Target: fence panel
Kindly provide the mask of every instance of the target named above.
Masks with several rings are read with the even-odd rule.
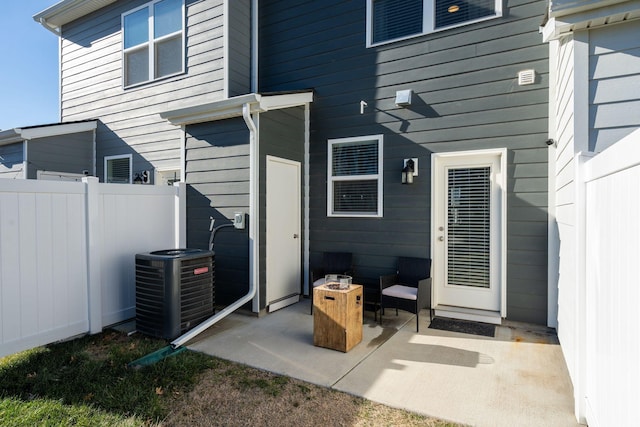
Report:
[[[85,222],[84,195],[85,189],[82,183],[55,183],[59,185],[22,180],[0,180],[0,356],[86,332],[88,327],[87,304],[86,235],[82,226]]]
[[[119,322],[135,316],[135,254],[155,250],[175,248],[176,244],[174,232],[176,218],[174,209],[176,192],[175,187],[129,186],[124,186],[117,184],[102,184],[100,188],[100,202],[102,230],[101,262],[102,302],[102,323],[107,325]]]
[[[86,178],[84,183],[0,179],[0,356],[89,332],[100,332],[104,326],[135,317],[135,253],[178,247],[184,243],[184,208],[185,184],[173,187],[102,184],[95,178]]]
[[[586,190],[586,319],[586,408],[588,425],[629,425],[636,417],[637,398],[640,394],[640,369],[638,363],[640,355],[640,345],[636,338],[640,322],[640,286],[640,226],[638,222],[640,207],[640,133],[636,132],[587,162],[585,170]]]

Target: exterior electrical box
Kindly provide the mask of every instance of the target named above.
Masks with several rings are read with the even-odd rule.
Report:
[[[197,249],[170,249],[138,254],[135,260],[136,282],[136,330],[145,334],[166,339],[174,339],[194,327],[214,314],[215,290],[215,259],[214,252]]]

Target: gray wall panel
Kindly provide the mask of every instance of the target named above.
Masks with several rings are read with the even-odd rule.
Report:
[[[37,179],[37,170],[39,170],[74,173],[75,174],[82,174],[85,169],[91,174],[93,173],[93,159],[94,153],[93,138],[94,140],[93,132],[79,133],[38,139],[30,141],[28,145],[28,156],[29,160],[28,175],[28,179]]]
[[[270,91],[314,88],[315,94],[311,110],[310,173],[310,222],[311,264],[318,262],[323,251],[350,251],[354,253],[355,275],[360,283],[375,287],[380,274],[393,271],[397,255],[430,256],[431,174],[431,153],[507,147],[508,187],[507,238],[509,243],[524,235],[527,243],[507,247],[507,312],[510,319],[546,323],[546,240],[547,146],[548,47],[542,43],[538,30],[546,5],[544,0],[509,0],[504,3],[504,17],[371,48],[365,46],[365,2],[321,2],[266,0],[261,3],[260,91]],[[384,134],[384,218],[328,218],[326,214],[326,161],[327,139]],[[419,175],[412,186],[400,185],[402,158],[419,158]],[[395,92],[402,89],[413,89],[413,104],[407,108],[397,108],[394,103]],[[529,86],[517,86],[517,72],[529,68],[536,70],[536,83]],[[528,276],[515,273],[522,267],[538,273]],[[360,100],[367,103],[364,114],[360,114]]]
[[[209,235],[209,218],[214,216],[216,226],[230,223],[236,211],[248,212],[249,204],[249,158],[248,153],[249,133],[242,118],[232,119],[186,126],[186,181],[188,185],[187,200],[187,246],[206,249],[208,245]],[[216,268],[216,299],[219,304],[229,304],[246,294],[249,287],[248,260],[248,229],[223,228],[215,236]]]
[[[186,0],[186,73],[135,87],[122,88],[121,14],[148,2],[144,0],[127,0],[114,3],[64,26],[62,30],[61,63],[61,113],[63,122],[99,118],[100,122],[97,132],[97,167],[99,177],[103,175],[103,158],[110,155],[133,154],[133,173],[156,168],[180,168],[180,129],[160,118],[159,112],[223,98],[225,89],[224,50],[224,0]],[[237,32],[246,30],[237,24]],[[238,16],[236,23],[240,24],[242,17]],[[241,66],[234,66],[239,72]]]
[[[590,131],[589,150],[598,152],[603,150],[640,127],[640,119],[637,113],[640,103],[640,40],[636,37],[629,37],[629,34],[640,32],[640,22],[632,22],[589,31],[589,80],[589,117]]]

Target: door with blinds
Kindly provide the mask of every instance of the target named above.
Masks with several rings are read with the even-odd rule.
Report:
[[[437,306],[457,307],[495,312],[502,312],[502,295],[504,255],[503,250],[504,221],[503,196],[504,187],[502,165],[503,153],[482,151],[473,153],[467,152],[460,154],[455,153],[434,155],[434,221],[433,225],[434,301]]]

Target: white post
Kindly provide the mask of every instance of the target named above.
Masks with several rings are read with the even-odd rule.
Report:
[[[175,201],[174,208],[175,206],[174,221],[175,225],[174,232],[174,244],[175,248],[186,248],[186,184],[183,182],[178,182],[173,184],[177,191],[175,197]]]
[[[99,179],[95,177],[84,177],[82,180],[86,187],[85,212],[86,234],[87,280],[89,332],[95,334],[102,332],[102,297],[101,274],[101,266],[102,224],[102,213],[100,209],[100,202],[98,190]]]

